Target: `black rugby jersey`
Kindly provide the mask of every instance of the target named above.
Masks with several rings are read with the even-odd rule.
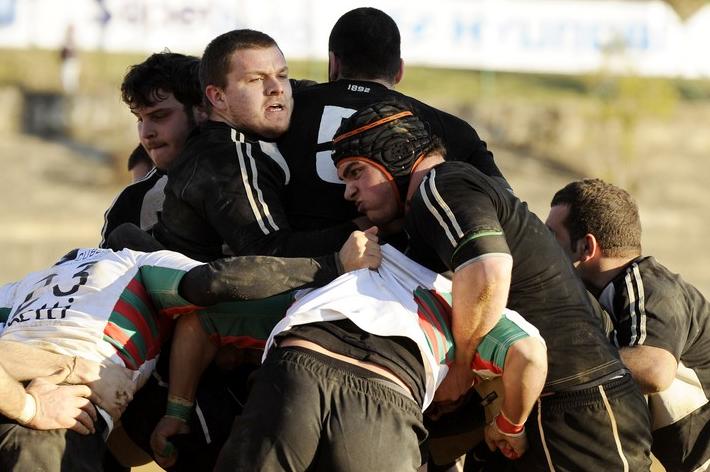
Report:
[[[158,219],[158,215],[162,208],[164,200],[164,190],[167,180],[166,174],[154,167],[145,177],[129,185],[120,192],[106,211],[104,215],[104,224],[102,228],[100,248],[108,248],[107,243],[108,237],[115,228],[124,223],[132,223],[144,230],[148,230],[154,226]]]
[[[342,121],[359,109],[382,100],[396,99],[410,104],[417,115],[431,126],[431,131],[442,139],[447,151],[447,159],[471,162],[485,174],[499,178],[504,185],[508,185],[495,163],[492,154],[470,125],[457,117],[434,108],[375,82],[342,79],[334,82],[324,83],[294,90],[294,109],[289,130],[278,142],[279,148],[286,159],[291,170],[291,179],[286,189],[285,208],[291,225],[298,229],[314,229],[327,227],[355,218],[358,214],[352,202],[346,202],[343,196],[345,187],[339,179],[331,158],[332,140]]]
[[[560,247],[546,226],[517,198],[490,178],[468,164],[457,162],[445,162],[434,167],[426,176],[412,199],[406,218],[406,230],[410,238],[409,256],[434,270],[454,270],[479,257],[495,253],[511,254],[513,261],[511,283],[507,307],[516,311],[538,328],[547,345],[548,369],[545,391],[559,391],[582,385],[603,381],[624,371],[616,350],[609,342],[601,327],[600,316],[590,303],[586,290]]]
[[[169,249],[181,252],[197,260],[211,260],[227,255],[264,255],[297,257],[310,257],[337,252],[355,228],[350,222],[322,231],[294,232],[289,224],[282,207],[283,190],[291,178],[289,167],[274,143],[263,141],[243,133],[222,122],[208,121],[196,129],[189,137],[183,151],[170,168],[163,209],[158,222],[154,228],[154,236]]]
[[[695,470],[710,459],[710,444],[707,440],[710,429],[710,311],[710,304],[698,290],[649,256],[641,256],[631,261],[600,293],[599,300],[607,311],[614,325],[609,338],[617,347],[651,346],[663,349],[672,354],[678,363],[675,378],[669,387],[661,392],[647,396],[652,420],[653,440],[652,451],[667,470]]]
[[[630,262],[625,270],[619,274],[604,288],[599,297],[600,302],[610,315],[614,326],[609,339],[618,347],[629,347],[643,345],[661,348],[671,353],[677,361],[694,372],[703,388],[706,397],[710,398],[710,304],[696,288],[649,256],[641,256]]]

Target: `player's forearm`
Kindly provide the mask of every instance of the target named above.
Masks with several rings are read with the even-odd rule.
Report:
[[[218,347],[211,342],[208,335],[202,327],[197,314],[188,314],[180,317],[176,323],[170,356],[170,375],[169,394],[192,402],[194,400],[198,384],[204,370],[214,357]]]
[[[228,234],[224,234],[225,239],[236,255],[265,255],[279,257],[315,257],[338,251],[349,237],[352,232],[359,229],[355,223],[349,221],[326,229],[303,231],[296,231],[281,224],[279,230],[266,235],[261,233],[245,234],[243,229],[238,233],[233,232]]]
[[[0,364],[11,377],[20,382],[31,380],[38,377],[50,377],[51,381],[59,383],[65,380],[70,374],[74,365],[74,357],[54,353],[27,344],[4,340],[0,342]]]
[[[481,340],[499,321],[506,304],[510,282],[510,274],[506,264],[501,265],[489,260],[482,260],[468,265],[456,271],[453,276],[452,311],[452,333],[456,349],[456,362],[465,365],[470,365],[477,347]]]
[[[245,256],[218,260],[206,265],[196,267],[188,272],[181,281],[179,291],[181,296],[195,305],[205,306],[228,301],[262,299],[294,289],[327,284],[339,275],[339,269],[334,256],[330,255],[314,259],[298,258],[279,258],[264,256]]]
[[[3,340],[0,344],[0,365],[15,379],[21,382],[29,381],[41,377],[49,382],[56,383],[78,384],[89,385],[101,379],[101,364],[78,357],[59,354],[19,342]]]
[[[516,424],[521,424],[525,422],[534,404],[538,398],[544,386],[547,372],[547,360],[545,347],[538,339],[531,337],[519,340],[510,348],[506,357],[503,373],[503,381],[504,397],[501,410],[507,419]]]
[[[349,221],[335,226],[319,230],[305,231],[289,231],[281,241],[275,240],[276,245],[274,255],[286,257],[317,257],[325,254],[337,252],[346,241],[353,231],[360,229],[354,222]]]

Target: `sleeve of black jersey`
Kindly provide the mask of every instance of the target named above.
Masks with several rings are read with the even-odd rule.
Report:
[[[132,223],[123,223],[118,226],[109,234],[104,247],[115,251],[119,251],[125,249],[130,249],[135,251],[148,252],[154,252],[166,249],[161,243],[150,234]]]
[[[670,352],[678,362],[687,340],[689,318],[686,314],[687,309],[684,305],[684,299],[678,290],[663,290],[661,294],[650,290],[648,286],[644,286],[644,279],[639,271],[632,266],[627,272],[623,281],[617,288],[617,300],[615,300],[615,309],[617,320],[613,339],[619,347],[631,347],[642,345],[660,348]]]
[[[290,290],[325,285],[341,274],[334,258],[323,256],[315,259],[299,258],[282,258],[263,256],[245,256],[223,259],[193,268],[182,278],[178,292],[191,303],[202,306],[206,306],[221,302],[267,298]]]
[[[461,175],[439,178],[435,168],[425,177],[413,202],[407,219],[415,225],[416,237],[423,239],[427,246],[431,247],[450,270],[455,271],[472,262],[491,255],[511,254],[491,196],[475,184],[475,180],[457,178]]]
[[[232,171],[221,176],[217,185],[205,185],[204,205],[209,221],[236,255],[262,255],[292,257],[313,257],[338,251],[347,239],[351,232],[357,229],[353,223],[349,222],[323,230],[296,232],[291,229],[281,200],[285,193],[286,177],[283,168],[266,156],[258,154],[256,147],[238,143]]]

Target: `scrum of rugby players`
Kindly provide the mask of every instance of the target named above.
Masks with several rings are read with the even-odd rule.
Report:
[[[652,449],[670,470],[697,470],[710,459],[710,447],[698,440],[691,458],[668,446],[669,428],[707,413],[705,395],[678,418],[652,418],[643,393],[671,404],[673,396],[661,394],[676,385],[683,343],[645,345],[622,324],[604,294],[624,292],[623,276],[641,263],[640,246],[603,278],[593,271],[620,246],[592,226],[569,222],[594,204],[586,192],[558,191],[546,227],[515,195],[481,138],[466,121],[393,90],[403,77],[399,29],[392,18],[376,8],[355,8],[337,19],[329,37],[328,83],[292,80],[282,50],[268,34],[246,28],[214,37],[200,58],[165,51],[129,68],[121,87],[123,100],[137,118],[139,140],[154,168],[121,192],[106,213],[100,249],[74,249],[52,266],[0,287],[0,439],[1,470],[127,470],[147,460],[130,452],[126,439],[166,470],[575,470],[650,470]],[[708,312],[707,301],[694,290],[695,313]],[[701,372],[703,363],[687,355],[682,368]],[[640,361],[643,355],[655,360],[656,372]]]

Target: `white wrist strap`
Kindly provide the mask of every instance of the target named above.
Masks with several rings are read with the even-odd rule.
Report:
[[[25,425],[31,421],[35,416],[37,412],[37,404],[34,396],[28,393],[25,393],[25,402],[21,413],[17,419],[18,423]]]

